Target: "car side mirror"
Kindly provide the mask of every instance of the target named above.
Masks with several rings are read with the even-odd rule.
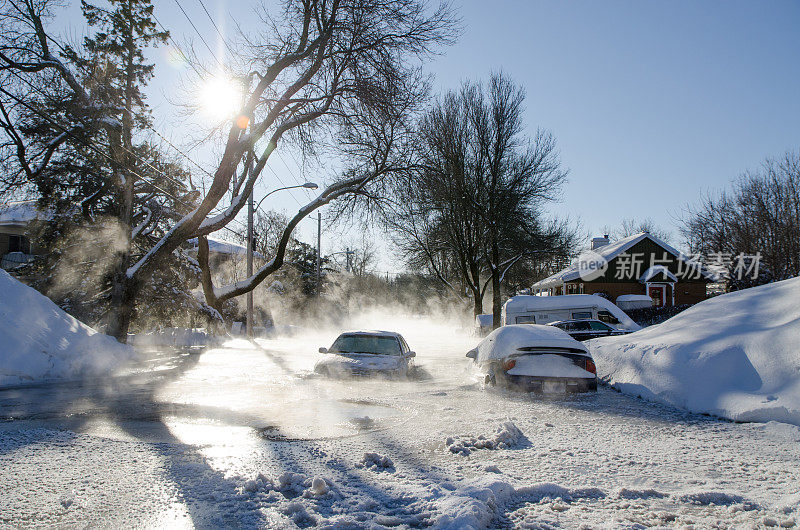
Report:
[[[474,349],[467,352],[466,355],[467,358],[476,359],[477,355],[477,350]]]
[[[416,357],[416,352],[412,351],[408,351],[407,354],[408,357]]]
[[[318,353],[324,353],[322,354],[328,353],[328,349],[324,347],[320,347],[318,351],[320,352]]]

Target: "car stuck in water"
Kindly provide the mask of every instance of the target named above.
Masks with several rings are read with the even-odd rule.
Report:
[[[406,377],[413,368],[416,353],[410,350],[404,338],[399,333],[387,331],[353,331],[343,333],[336,339],[330,348],[320,347],[319,352],[326,355],[316,363],[314,369],[316,373],[332,376],[373,376]]]
[[[597,389],[596,367],[592,358],[585,346],[572,338],[564,331],[556,327],[532,324],[506,325],[493,331],[474,348],[467,353],[467,357],[471,358],[486,384],[541,393],[589,392]]]

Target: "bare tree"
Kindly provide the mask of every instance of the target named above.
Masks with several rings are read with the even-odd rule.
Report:
[[[358,117],[379,114],[396,118],[400,107],[405,111],[420,95],[420,84],[408,81],[416,78],[418,67],[409,59],[425,57],[437,46],[454,38],[454,19],[447,4],[431,9],[422,0],[286,0],[278,17],[263,16],[259,40],[247,40],[240,62],[248,68],[237,74],[246,92],[245,103],[228,125],[224,148],[205,193],[197,197],[185,214],[173,222],[161,238],[139,255],[121,253],[114,289],[117,294],[107,331],[123,341],[134,309],[137,289],[163,258],[173,253],[187,238],[200,237],[200,257],[208,256],[204,237],[226,226],[240,212],[271,156],[287,133],[294,132],[306,139],[337,133],[340,126],[365,125]],[[47,15],[55,2],[46,0],[19,0],[3,12],[3,27],[14,27],[14,40],[2,43],[1,68],[23,75],[33,72],[50,72],[64,81],[73,95],[89,109],[98,108],[89,85],[91,78],[80,73],[80,65],[68,55],[51,51],[50,43],[58,40],[46,30]],[[289,235],[299,221],[318,208],[346,194],[365,189],[369,182],[386,174],[391,148],[374,151],[377,157],[369,167],[360,167],[337,179],[290,219],[274,257],[251,277],[228,286],[214,287],[204,273],[204,290],[211,305],[248,292],[282,265]],[[24,40],[30,45],[22,49],[17,41]],[[46,163],[47,151],[39,157]]]
[[[759,170],[746,172],[733,182],[732,189],[716,194],[707,194],[697,205],[688,207],[681,231],[691,251],[709,256],[726,256],[730,258],[743,254],[749,256],[760,256],[761,273],[768,272],[769,278],[778,280],[800,275],[800,152],[789,151],[778,159],[767,158]],[[729,270],[736,263],[727,263]]]
[[[563,231],[564,225],[547,221],[541,210],[543,204],[556,198],[567,173],[560,168],[554,138],[540,129],[531,141],[524,137],[522,120],[524,92],[501,73],[491,77],[486,90],[478,84],[465,83],[459,92],[447,94],[427,113],[420,126],[420,163],[394,188],[395,206],[386,217],[387,226],[394,233],[409,265],[429,270],[455,293],[465,293],[471,298],[475,314],[482,313],[484,296],[491,286],[495,325],[499,325],[502,302],[502,285],[507,273],[515,267],[567,251],[572,239]]]
[[[618,227],[603,227],[604,232],[609,235],[614,239],[621,239],[643,232],[647,232],[668,243],[672,240],[671,234],[666,230],[658,227],[652,219],[648,217],[637,221],[632,218],[623,218]]]

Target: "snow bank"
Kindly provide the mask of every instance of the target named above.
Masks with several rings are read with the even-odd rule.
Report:
[[[0,386],[10,386],[46,380],[67,379],[105,374],[111,372],[123,362],[133,358],[133,348],[118,343],[115,339],[97,332],[64,312],[46,297],[10,276],[7,272],[0,270],[0,370]]]
[[[706,413],[739,421],[776,421],[800,425],[800,277],[724,295],[702,302],[663,323],[628,335],[598,339],[587,343],[598,367],[598,375],[609,380],[614,387],[623,392],[666,403],[697,412]]]

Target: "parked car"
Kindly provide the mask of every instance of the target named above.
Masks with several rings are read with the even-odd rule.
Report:
[[[591,356],[585,346],[568,335],[565,331],[553,326],[529,324],[503,326],[495,330],[480,342],[477,347],[467,353],[483,376],[486,384],[544,393],[582,392],[597,391],[596,368]]]
[[[566,320],[553,322],[547,325],[556,327],[563,330],[576,340],[583,341],[606,336],[629,334],[631,331],[616,328],[602,321],[593,319],[581,319],[577,320]]]
[[[353,331],[343,333],[337,338],[329,349],[322,347],[318,351],[326,355],[316,363],[314,370],[318,373],[334,376],[369,375],[381,375],[393,377],[406,377],[413,368],[414,359],[416,353],[410,350],[405,340],[399,333],[386,331]]]

